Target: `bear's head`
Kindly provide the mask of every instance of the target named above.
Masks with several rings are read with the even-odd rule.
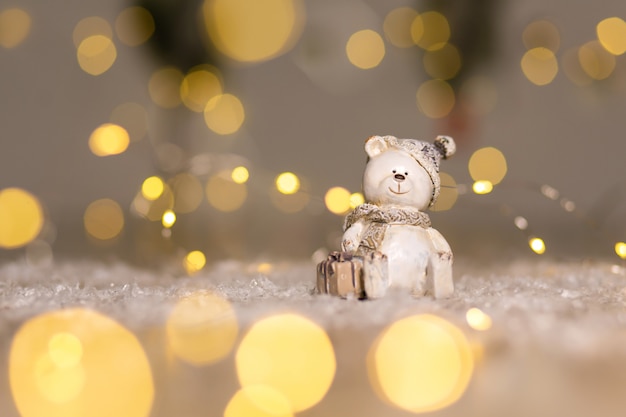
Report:
[[[456,147],[452,138],[445,136],[438,136],[433,144],[413,139],[401,139],[391,136],[372,136],[365,142],[365,149],[369,158],[365,170],[363,178],[363,190],[366,201],[379,205],[391,205],[409,206],[423,210],[433,205],[439,193],[440,188],[439,169],[439,163],[442,158],[446,159],[455,153]]]

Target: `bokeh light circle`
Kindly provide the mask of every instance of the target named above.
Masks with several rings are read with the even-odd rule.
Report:
[[[236,392],[227,405],[224,413],[224,417],[289,417],[293,416],[290,403],[287,398],[278,391],[269,386],[261,385],[256,385],[243,388]]]
[[[421,112],[430,118],[436,119],[445,117],[451,112],[454,107],[456,100],[454,91],[448,83],[442,80],[436,79],[424,82],[419,88],[416,95],[417,101],[417,105]]]
[[[234,310],[228,301],[207,291],[199,291],[179,300],[168,317],[166,327],[168,342],[175,355],[186,362],[198,366],[207,365],[223,359],[233,348],[238,332],[238,324],[236,315]]]
[[[346,214],[351,208],[351,193],[346,189],[342,187],[332,187],[326,192],[324,200],[326,206],[328,210],[334,214],[341,215]]]
[[[22,43],[28,36],[31,30],[32,20],[29,14],[24,10],[17,8],[11,8],[0,12],[0,46],[9,49],[16,47]]]
[[[417,413],[433,411],[445,408],[459,399],[465,391],[473,373],[474,363],[470,346],[464,334],[454,325],[439,317],[425,314],[412,316],[396,321],[381,334],[372,346],[368,355],[368,370],[371,384],[381,398],[402,409]]]
[[[0,248],[10,249],[21,247],[33,241],[39,234],[43,226],[44,220],[43,211],[40,203],[37,198],[27,191],[19,188],[8,188],[0,191]]]
[[[256,322],[246,334],[236,353],[236,365],[238,378],[242,387],[261,385],[268,386],[284,395],[289,401],[294,412],[305,410],[317,404],[326,394],[334,378],[336,367],[336,361],[333,347],[325,331],[318,325],[306,318],[296,314],[287,313],[268,317]]]
[[[378,66],[384,57],[385,53],[385,47],[382,37],[375,31],[367,29],[356,32],[351,35],[346,45],[346,54],[351,64],[361,69],[370,69]]]
[[[243,105],[237,97],[231,94],[220,94],[212,98],[208,101],[204,110],[204,117],[206,125],[214,132],[221,135],[227,135],[235,133],[239,130],[245,119],[245,113]]]
[[[300,188],[300,180],[296,174],[289,172],[283,172],[276,177],[275,182],[276,187],[279,192],[283,194],[293,194],[297,192]]]
[[[397,47],[407,48],[415,45],[411,36],[411,26],[414,20],[418,15],[417,11],[409,7],[402,7],[391,10],[386,16],[383,25],[383,29],[386,37],[390,43]]]
[[[106,123],[101,125],[92,132],[89,139],[89,147],[93,154],[97,156],[107,156],[116,155],[124,152],[129,147],[130,139],[128,132],[121,126],[111,123]]]
[[[558,63],[554,54],[551,50],[543,47],[538,47],[527,51],[522,58],[520,65],[524,74],[530,82],[536,85],[541,86],[549,84],[554,80],[558,72]]]
[[[612,17],[603,20],[597,24],[596,31],[598,40],[607,51],[614,55],[623,55],[626,51],[626,22],[618,17]]]
[[[123,212],[118,203],[113,200],[104,198],[94,201],[86,209],[84,215],[84,227],[89,236],[99,240],[109,240],[115,238],[122,232],[124,225],[124,217]]]
[[[474,181],[488,181],[493,185],[497,185],[502,181],[508,171],[506,159],[501,151],[493,147],[486,147],[478,150],[473,153],[469,160],[468,167],[470,175]]]
[[[246,184],[239,184],[233,181],[230,176],[230,172],[226,172],[211,176],[207,182],[206,191],[206,195],[209,202],[216,209],[223,212],[231,212],[240,208],[246,200],[248,195]]]
[[[82,70],[91,75],[97,76],[106,72],[115,63],[117,56],[117,50],[112,40],[108,37],[101,35],[95,35],[85,38],[79,45],[77,51],[77,60]]]
[[[64,417],[74,415],[87,415],[91,417],[106,417],[116,415],[131,417],[144,417],[149,414],[154,396],[154,389],[151,368],[142,347],[134,335],[118,323],[99,313],[85,309],[69,309],[43,314],[27,321],[14,336],[9,356],[9,381],[15,404],[22,417]]]

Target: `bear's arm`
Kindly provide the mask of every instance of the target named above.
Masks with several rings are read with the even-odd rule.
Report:
[[[348,229],[344,232],[341,245],[343,251],[348,252],[354,254],[358,248],[361,241],[361,239],[365,226],[364,221],[360,220],[351,225]]]

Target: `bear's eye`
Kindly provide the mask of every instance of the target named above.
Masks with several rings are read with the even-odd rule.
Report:
[[[407,176],[410,174],[407,172],[404,173],[406,177]]]
[[[395,174],[396,174],[397,171],[396,170],[392,170],[392,173]]]

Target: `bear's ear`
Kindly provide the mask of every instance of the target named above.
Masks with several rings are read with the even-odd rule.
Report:
[[[388,149],[388,145],[384,138],[380,136],[371,136],[366,140],[365,145],[365,150],[370,158],[380,154],[384,151]]]

